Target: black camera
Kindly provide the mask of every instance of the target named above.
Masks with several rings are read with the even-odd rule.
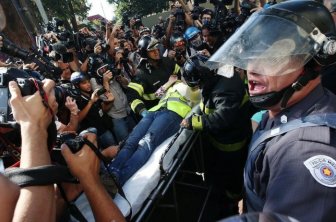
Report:
[[[69,133],[65,133],[59,134],[57,136],[55,145],[52,150],[51,153],[51,159],[52,161],[61,165],[66,166],[67,164],[62,154],[61,153],[61,145],[64,143],[68,146],[72,153],[75,153],[81,150],[81,149],[85,143],[85,142],[82,136],[79,136],[74,133],[70,132]]]
[[[108,44],[105,42],[101,42],[100,45],[102,49],[102,52],[107,52],[110,48],[109,44]]]
[[[210,0],[210,3],[216,5],[232,5],[233,1],[234,0],[221,0],[223,1],[219,0]]]
[[[194,6],[199,6],[199,4],[202,4],[207,2],[207,0],[194,0]]]
[[[185,13],[183,9],[181,8],[176,8],[174,13],[173,14],[176,18],[175,25],[181,27],[185,26],[184,25],[185,17]]]
[[[98,77],[102,78],[104,73],[108,71],[108,70],[112,72],[113,76],[113,78],[120,75],[121,74],[121,70],[110,64],[106,64],[102,66],[97,69],[97,73]]]
[[[32,78],[28,73],[22,70],[14,68],[9,68],[0,74],[0,95],[1,99],[0,100],[0,123],[3,124],[8,123],[8,121],[12,121],[14,120],[12,116],[10,114],[10,108],[8,105],[8,100],[10,96],[9,93],[8,87],[8,83],[11,81],[16,81],[20,89],[22,96],[25,96],[34,94],[37,90],[34,82],[28,78]],[[42,88],[42,84],[41,82],[37,80],[37,82]]]
[[[100,96],[104,94],[107,90],[106,89],[102,87],[103,88],[101,88],[97,91],[97,95]]]
[[[47,27],[47,31],[59,32],[60,31],[59,28],[60,27],[64,25],[64,21],[56,17],[53,17],[51,21],[48,22]]]
[[[56,147],[60,148],[63,143],[64,143],[69,147],[73,154],[74,153],[78,152],[82,148],[85,143],[85,142],[82,136],[78,135],[77,135],[74,133],[63,133],[58,135],[57,136],[56,143]]]
[[[161,25],[157,24],[153,26],[152,31],[152,35],[157,39],[161,39],[165,34],[164,30]]]
[[[64,106],[66,101],[66,97],[69,96],[76,99],[80,97],[81,93],[79,89],[75,87],[70,83],[66,83],[58,85],[55,88],[55,94],[56,100],[60,109]]]
[[[86,39],[85,40],[85,45],[89,46],[90,49],[93,50],[95,46],[98,42],[100,40],[92,38],[88,38]],[[110,47],[105,41],[101,41],[100,44],[100,45],[102,49],[102,53],[107,52],[110,48]]]
[[[132,18],[135,20],[134,26],[136,29],[140,29],[138,28],[143,25],[142,22],[141,17],[137,15]]]
[[[240,15],[244,17],[244,21],[251,15],[251,11],[252,9],[257,7],[256,4],[253,3],[247,0],[243,0],[240,4],[241,15],[240,13]]]

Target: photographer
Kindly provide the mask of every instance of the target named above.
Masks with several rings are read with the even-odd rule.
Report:
[[[213,26],[209,25],[204,25],[202,28],[202,37],[204,41],[207,45],[208,47],[207,49],[209,53],[209,55],[205,55],[207,54],[204,55],[209,56],[215,53],[225,41],[220,30]]]
[[[193,24],[193,22],[190,11],[186,6],[182,8],[181,2],[177,1],[171,5],[171,13],[168,19],[168,24],[166,29],[166,33],[167,41],[169,41],[171,34],[175,32],[184,32],[185,28]],[[167,45],[169,44],[168,42]]]
[[[120,69],[121,74],[122,75],[118,76],[117,80],[123,87],[127,87],[128,83],[134,78],[135,72],[133,68],[132,64],[128,58],[130,52],[129,48],[125,48],[126,44],[129,45],[126,41],[122,46],[115,49],[116,50],[115,61],[115,66],[119,71]]]
[[[110,92],[104,92],[105,100],[103,101],[100,99],[98,94],[99,88],[93,91],[89,76],[86,74],[79,72],[74,72],[71,76],[71,82],[76,88],[80,90],[80,96],[76,100],[79,110],[80,110],[78,114],[79,118],[80,125],[79,130],[80,131],[93,127],[97,129],[97,131],[99,146],[103,149],[109,146],[116,144],[113,134],[111,131],[110,126],[106,124],[103,117],[105,112],[106,112],[110,109],[115,98]]]
[[[189,57],[190,57],[196,54],[201,54],[207,56],[209,56],[210,55],[209,50],[209,48],[207,44],[203,42],[202,36],[200,30],[194,26],[190,26],[184,33],[184,40],[185,38],[189,46],[189,48],[187,52]]]
[[[89,202],[95,218],[95,221],[112,221],[121,222],[126,221],[119,209],[115,204],[103,185],[100,180],[99,174],[100,166],[100,161],[97,156],[89,146],[84,145],[81,150],[76,153],[72,153],[65,143],[62,147],[62,154],[72,174],[79,180],[83,190]],[[91,133],[83,136],[97,146],[96,135]]]
[[[112,67],[107,64],[105,64],[101,61],[96,61],[94,67],[93,78],[90,80],[93,90],[104,88],[106,92],[108,92],[114,96],[114,99],[111,103],[110,108],[106,112],[109,118],[106,118],[106,121],[111,122],[113,131],[118,143],[125,139],[135,124],[133,120],[130,115],[130,109],[128,103],[127,97],[123,90],[123,87],[127,87],[129,81],[122,75],[120,67]]]
[[[182,34],[178,33],[175,33],[171,36],[170,41],[170,46],[171,50],[168,51],[168,57],[175,60],[178,65],[182,67],[186,60],[186,42]]]
[[[94,52],[88,55],[88,56],[82,64],[80,68],[81,72],[87,72],[90,74],[92,64],[92,60],[99,58],[103,60],[111,62],[113,57],[114,51],[115,37],[114,39],[115,31],[112,31],[112,32],[109,39],[108,38],[108,43],[105,42],[100,40],[90,40],[90,42],[91,48],[94,44],[93,51]]]

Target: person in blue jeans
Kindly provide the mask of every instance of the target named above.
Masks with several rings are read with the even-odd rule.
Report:
[[[133,174],[145,164],[155,149],[165,140],[176,133],[179,130],[181,121],[190,111],[192,106],[199,101],[199,91],[191,89],[183,83],[177,80],[165,93],[165,96],[160,100],[159,104],[150,109],[133,130],[130,134],[122,148],[112,162],[109,164],[108,169],[115,177],[116,181],[122,186]]]

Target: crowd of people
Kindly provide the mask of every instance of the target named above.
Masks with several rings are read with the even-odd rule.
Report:
[[[49,60],[53,68],[51,77],[43,75],[38,64],[13,62],[22,56],[4,35],[0,35],[0,51],[12,59],[0,63],[7,71],[1,74],[1,87],[7,87],[10,95],[10,111],[0,121],[2,127],[12,120],[20,125],[19,138],[11,143],[21,145],[20,164],[16,163],[25,175],[60,161],[55,155],[59,150],[63,160],[79,184],[43,184],[41,177],[32,182],[15,184],[0,173],[1,201],[5,207],[0,210],[0,217],[4,221],[60,221],[69,220],[68,204],[84,191],[89,202],[96,221],[125,221],[124,217],[113,201],[114,196],[127,181],[133,175],[143,166],[157,147],[181,128],[200,132],[205,145],[203,149],[206,180],[212,187],[211,199],[215,204],[207,220],[214,221],[234,214],[250,212],[273,212],[289,216],[301,221],[331,221],[335,220],[336,158],[336,99],[335,92],[336,52],[335,1],[290,0],[278,4],[274,1],[257,3],[251,0],[241,2],[240,10],[230,10],[215,0],[215,10],[201,8],[197,5],[191,10],[179,0],[170,5],[171,14],[165,23],[162,19],[151,28],[144,26],[139,18],[130,18],[122,25],[107,22],[97,31],[85,27],[80,30],[76,39],[63,38],[67,32],[61,29],[62,23],[55,18],[48,26],[48,32],[40,36],[39,43],[41,56]],[[13,129],[0,127],[1,138],[13,139]],[[4,159],[8,170],[13,162]]]

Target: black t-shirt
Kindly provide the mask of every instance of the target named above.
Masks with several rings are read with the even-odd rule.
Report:
[[[102,100],[99,100],[93,104],[85,118],[80,122],[79,131],[85,130],[86,129],[90,127],[93,127],[97,129],[99,135],[103,134],[107,129],[106,128],[104,124],[103,117],[103,111],[101,105]],[[85,108],[88,103],[90,99],[90,98],[82,94],[80,97],[76,98],[76,102],[79,109],[82,110]]]

